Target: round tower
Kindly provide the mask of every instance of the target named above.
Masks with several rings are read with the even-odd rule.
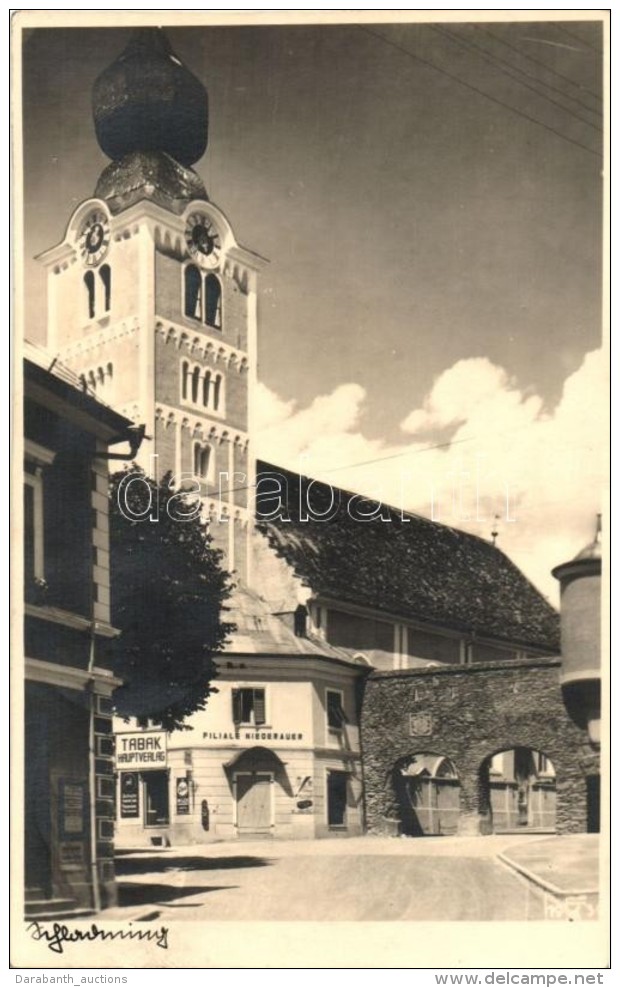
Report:
[[[601,594],[601,535],[600,514],[598,517],[595,538],[573,559],[554,568],[552,573],[559,580],[561,588],[561,637],[562,659],[561,683],[567,710],[576,723],[587,730],[591,742],[597,746],[600,742]]]

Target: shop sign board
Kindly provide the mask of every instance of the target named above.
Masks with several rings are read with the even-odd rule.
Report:
[[[115,736],[115,768],[121,770],[130,771],[167,768],[167,736],[165,731],[137,732],[120,733]]]

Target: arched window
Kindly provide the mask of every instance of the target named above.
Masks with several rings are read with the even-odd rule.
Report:
[[[201,275],[197,267],[190,265],[185,270],[185,290],[184,311],[186,316],[195,319],[202,319],[202,282]]]
[[[209,407],[210,392],[211,380],[211,372],[207,370],[204,377],[203,382],[203,405],[205,408]]]
[[[209,274],[205,280],[205,321],[207,325],[220,330],[222,325],[221,316],[221,283],[215,274]]]
[[[192,394],[191,399],[194,404],[198,403],[198,399],[200,378],[200,369],[197,365],[193,370],[192,375]]]
[[[214,381],[213,390],[213,408],[215,411],[219,410],[220,403],[222,396],[221,391],[222,393],[223,382],[222,375],[217,374]]]
[[[87,297],[87,304],[88,318],[93,319],[95,315],[95,280],[93,272],[89,270],[84,274],[84,283],[86,287]]]
[[[99,276],[102,282],[104,297],[104,312],[109,312],[111,307],[111,270],[108,264],[103,264],[99,270]]]
[[[210,473],[211,460],[212,450],[210,445],[203,445],[196,443],[194,447],[194,476],[199,479],[204,480],[209,479]]]
[[[182,399],[185,400],[188,398],[188,385],[189,369],[189,365],[187,361],[182,361]]]

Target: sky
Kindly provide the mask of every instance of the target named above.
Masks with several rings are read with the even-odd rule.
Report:
[[[549,570],[590,542],[606,481],[607,359],[602,347],[602,31],[600,22],[520,23],[169,27],[168,34],[176,53],[209,89],[210,147],[195,168],[232,224],[238,241],[270,259],[260,282],[258,423],[254,451],[263,458],[490,538],[497,531],[497,543],[555,604],[558,590]],[[42,341],[45,322],[44,280],[33,256],[60,240],[76,204],[91,196],[107,160],[96,144],[90,106],[92,82],[123,48],[131,33],[125,28],[58,28],[27,31],[23,51],[26,334]]]

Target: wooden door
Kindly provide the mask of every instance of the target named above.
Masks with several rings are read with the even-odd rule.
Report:
[[[460,808],[460,792],[458,780],[439,780],[435,782],[437,803],[437,833],[444,835],[452,835],[457,833]]]
[[[272,818],[271,801],[271,776],[267,774],[252,773],[254,774],[237,774],[236,779],[237,811],[237,826],[239,833],[269,833],[271,829]]]

